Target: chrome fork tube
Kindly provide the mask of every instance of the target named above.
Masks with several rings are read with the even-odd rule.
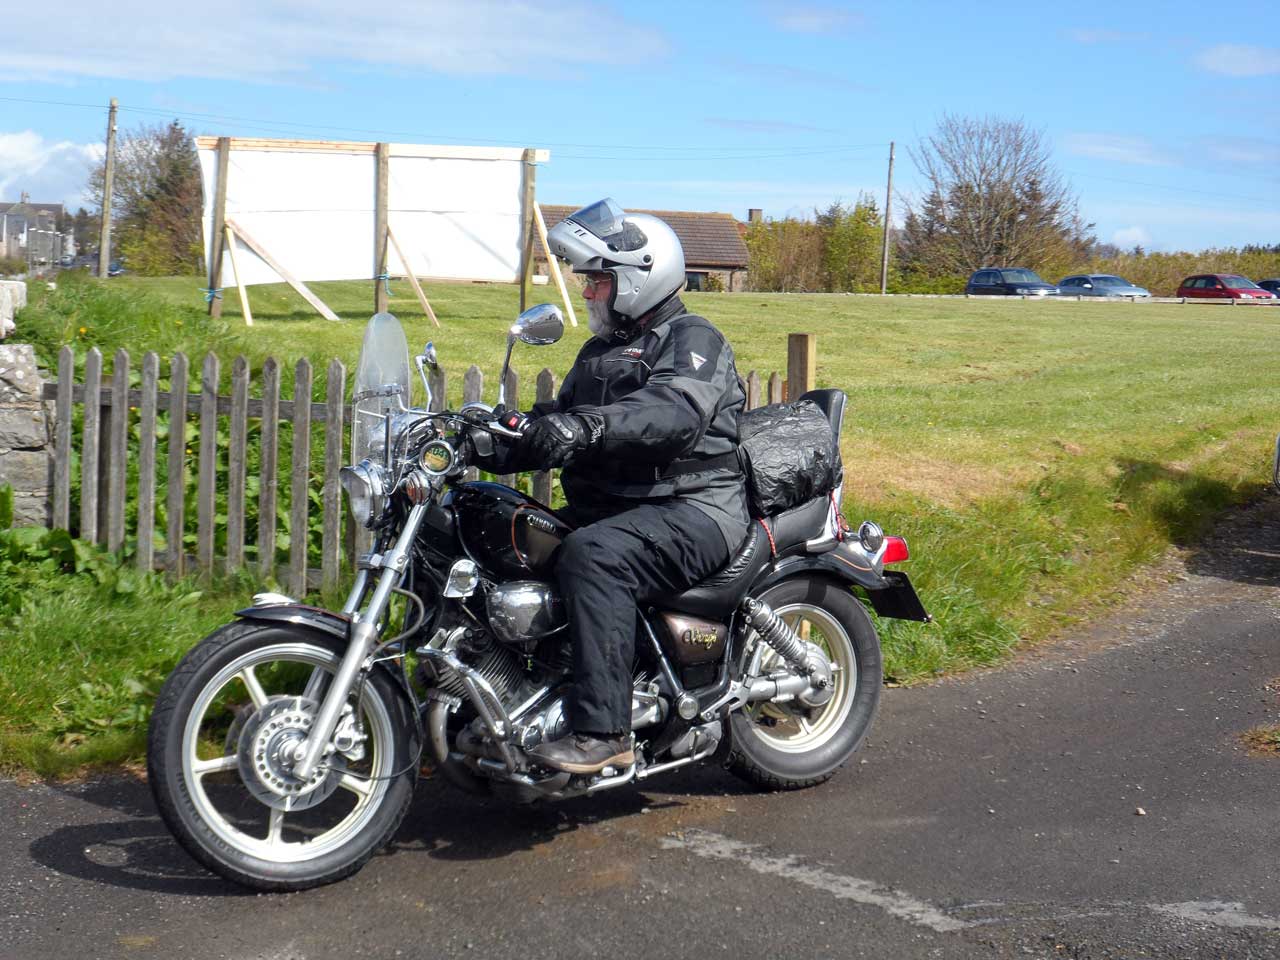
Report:
[[[393,548],[382,556],[382,572],[372,598],[363,614],[353,613],[347,649],[306,741],[295,751],[296,763],[292,772],[297,779],[306,780],[311,776],[336,728],[341,713],[360,670],[377,641],[377,625],[383,614],[393,591],[403,580],[411,546],[428,504],[418,504],[413,507]]]

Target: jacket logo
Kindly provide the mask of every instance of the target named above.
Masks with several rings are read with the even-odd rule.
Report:
[[[695,352],[690,352],[690,358],[695,370],[695,371],[699,370],[708,360],[704,357]]]
[[[637,358],[641,357],[643,353],[643,349],[639,347],[630,347],[621,351],[622,355],[633,358]]]

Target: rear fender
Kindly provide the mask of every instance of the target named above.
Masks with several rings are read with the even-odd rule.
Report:
[[[864,592],[876,613],[882,617],[930,622],[932,618],[925,610],[907,575],[898,571],[877,572],[864,557],[840,544],[827,552],[816,555],[786,557],[765,568],[750,588],[749,594],[754,596],[777,583],[799,575],[823,575],[859,588]]]

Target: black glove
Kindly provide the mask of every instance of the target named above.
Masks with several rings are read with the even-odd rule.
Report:
[[[577,458],[598,444],[603,436],[603,422],[602,418],[562,413],[551,413],[533,421],[524,433],[523,446],[544,469],[562,466]]]

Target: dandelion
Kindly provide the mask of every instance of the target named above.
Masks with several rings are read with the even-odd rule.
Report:
[[[79,328],[79,334],[84,336],[87,332],[87,328],[83,326]]]

